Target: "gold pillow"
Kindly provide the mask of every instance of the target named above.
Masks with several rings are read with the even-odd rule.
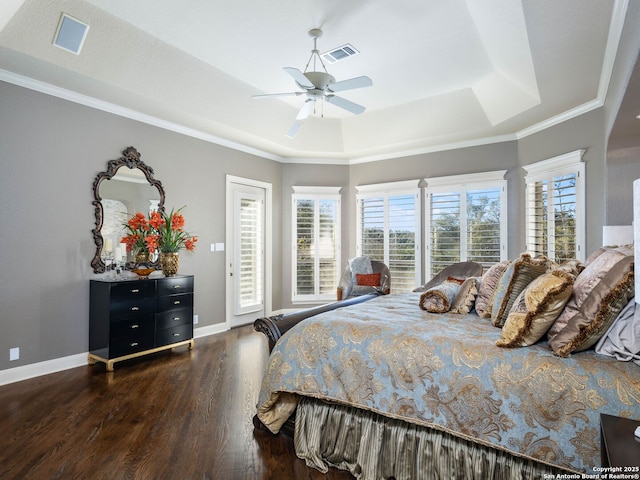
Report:
[[[531,255],[525,252],[520,254],[519,258],[510,263],[498,282],[494,291],[491,303],[491,317],[493,325],[501,328],[504,324],[515,300],[520,293],[536,278],[543,274],[547,271],[548,259],[545,257],[532,258]]]
[[[495,344],[500,347],[523,347],[532,345],[545,335],[555,320],[559,316],[571,295],[574,281],[574,276],[562,270],[553,270],[534,279],[519,295],[515,301],[502,329],[502,336]]]

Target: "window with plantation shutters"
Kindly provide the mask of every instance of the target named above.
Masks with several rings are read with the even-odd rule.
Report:
[[[293,217],[293,259],[292,264],[293,292],[292,301],[305,302],[335,300],[338,280],[341,273],[340,268],[340,202],[339,187],[294,187],[293,203],[292,207]]]
[[[372,259],[384,262],[389,268],[391,276],[391,292],[397,293],[412,291],[420,282],[420,222],[421,214],[420,193],[417,180],[413,181],[356,187],[358,191],[357,200],[357,239],[356,250],[358,255],[365,255]]]
[[[584,164],[581,159],[584,150],[580,150],[523,167],[528,172],[525,177],[526,195],[526,250],[534,256],[543,255],[559,263],[573,259],[584,260]]]
[[[505,171],[453,176],[427,179],[426,212],[425,226],[426,234],[426,266],[427,278],[431,278],[451,264],[463,261],[475,261],[487,267],[506,258],[506,182],[504,178]]]

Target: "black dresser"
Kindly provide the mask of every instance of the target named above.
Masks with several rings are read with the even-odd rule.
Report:
[[[179,276],[139,280],[90,280],[89,364],[104,362],[108,371],[112,371],[115,362],[183,345],[189,345],[190,350],[194,346],[193,333],[193,295],[194,279],[192,275],[177,275]]]

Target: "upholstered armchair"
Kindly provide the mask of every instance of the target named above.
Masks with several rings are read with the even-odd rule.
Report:
[[[337,299],[342,300],[372,293],[385,294],[390,293],[391,277],[388,266],[382,262],[374,260],[370,260],[372,273],[353,273],[351,260],[341,277],[337,290]]]
[[[471,261],[464,262],[459,262],[448,266],[421,287],[414,289],[414,292],[423,292],[447,280],[448,277],[452,277],[458,279],[465,279],[469,277],[480,277],[483,273],[483,266],[479,263]]]

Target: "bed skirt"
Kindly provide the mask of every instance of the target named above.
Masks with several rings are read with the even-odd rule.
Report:
[[[476,479],[480,480],[493,479],[541,479],[546,474],[558,474],[567,472],[526,458],[522,458],[433,429],[385,417],[372,412],[346,406],[326,403],[315,399],[302,397],[296,411],[294,442],[296,453],[309,466],[326,474],[329,466],[348,471],[360,480]]]

